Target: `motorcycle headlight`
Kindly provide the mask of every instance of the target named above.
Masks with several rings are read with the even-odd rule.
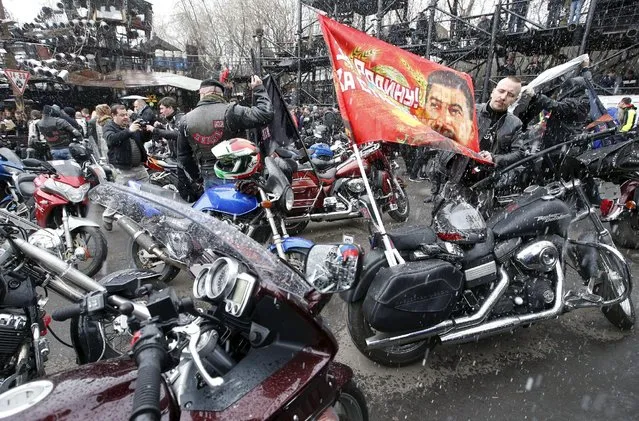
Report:
[[[59,251],[61,246],[61,240],[59,236],[51,229],[42,229],[35,232],[28,237],[28,242],[33,245],[41,249],[43,249],[55,255],[59,255]]]
[[[76,203],[83,201],[90,188],[90,184],[86,183],[79,187],[75,188],[69,185],[64,183],[58,182],[51,178],[48,178],[43,185],[43,189],[51,193],[56,193],[61,195],[71,202]]]
[[[281,195],[280,200],[281,206],[288,212],[292,210],[294,201],[294,194],[292,189],[289,185],[285,190],[283,194]]]

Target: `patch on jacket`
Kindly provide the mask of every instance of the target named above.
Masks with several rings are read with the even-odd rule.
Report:
[[[193,138],[198,144],[207,145],[212,145],[220,141],[224,134],[224,120],[213,120],[212,124],[214,129],[210,135],[203,135],[199,133],[194,133]]]

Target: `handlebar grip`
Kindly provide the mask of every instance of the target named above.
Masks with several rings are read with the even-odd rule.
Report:
[[[135,343],[133,351],[135,360],[138,366],[138,373],[136,382],[133,406],[131,414],[130,421],[153,420],[159,420],[161,416],[160,401],[160,394],[162,382],[162,366],[167,357],[167,353],[162,341],[164,335],[157,326],[153,324],[149,324],[142,328],[140,339]]]
[[[81,304],[75,304],[53,310],[51,314],[52,319],[60,322],[65,321],[76,316],[79,316],[82,312],[82,308]]]

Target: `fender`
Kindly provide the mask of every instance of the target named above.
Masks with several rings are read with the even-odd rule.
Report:
[[[354,287],[339,294],[342,299],[346,302],[356,302],[363,299],[366,295],[371,284],[379,270],[388,264],[383,249],[374,249],[365,254],[363,262],[361,274]]]
[[[617,203],[624,204],[630,200],[635,200],[636,192],[639,185],[639,180],[632,179],[623,183],[620,187],[620,197]]]
[[[332,361],[329,365],[328,372],[328,376],[332,378],[336,385],[339,391],[341,391],[345,384],[353,378],[353,372],[351,368],[345,365],[338,362]]]
[[[288,237],[283,239],[283,248],[286,253],[289,249],[296,248],[300,248],[309,249],[314,246],[314,242],[300,237]],[[276,253],[276,248],[274,244],[269,245],[269,250],[274,253]]]
[[[80,227],[93,227],[98,228],[101,226],[100,225],[90,220],[85,218],[81,218],[73,216],[69,216],[68,220],[69,222],[69,230],[72,231]],[[59,228],[57,229],[61,229],[63,228]]]

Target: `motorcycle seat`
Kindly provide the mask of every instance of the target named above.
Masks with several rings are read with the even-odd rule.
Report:
[[[24,173],[18,175],[16,183],[17,185],[17,189],[23,197],[30,197],[34,195],[36,188],[34,181],[37,175],[32,173]]]
[[[434,244],[437,240],[437,236],[430,226],[418,225],[420,226],[408,226],[400,227],[392,232],[389,232],[388,235],[397,250],[402,251],[409,251],[418,250],[420,245],[425,244]],[[375,233],[375,242],[378,244],[382,244],[380,233]]]
[[[334,181],[337,170],[337,168],[332,168],[325,171],[319,172],[319,170],[317,174],[320,180],[326,182],[331,183]]]

